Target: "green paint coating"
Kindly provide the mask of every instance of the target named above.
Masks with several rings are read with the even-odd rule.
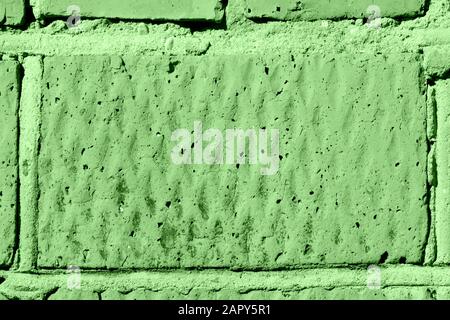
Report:
[[[181,1],[177,0],[134,0],[132,1],[114,0],[92,1],[90,0],[38,0],[37,9],[41,17],[56,16],[70,16],[71,12],[68,13],[69,6],[75,5],[80,7],[80,17],[99,17],[129,19],[166,20],[205,20],[220,21],[223,16],[222,5],[219,0],[185,0]]]
[[[420,82],[418,56],[409,54],[383,56],[361,55],[307,56],[294,54],[283,56],[218,56],[169,58],[165,57],[125,56],[48,57],[44,59],[43,105],[39,165],[39,266],[51,268],[73,264],[93,268],[219,267],[268,269],[312,264],[372,263],[381,260],[396,263],[403,257],[410,263],[419,263],[422,258],[427,225],[426,190],[426,105]],[[171,133],[180,127],[192,130],[195,120],[202,120],[204,128],[274,128],[280,130],[281,159],[279,174],[261,177],[258,166],[178,166],[171,164],[170,153],[175,144],[170,141]]]
[[[18,131],[17,127],[18,119],[18,103],[20,87],[18,82],[19,74],[19,66],[17,62],[11,61],[0,61],[0,73],[1,77],[0,84],[0,175],[0,239],[0,267],[11,266],[13,255],[13,250],[15,243],[17,183],[17,139]]]
[[[23,23],[25,12],[25,7],[24,0],[0,0],[0,25],[4,24],[5,25],[19,25]]]
[[[379,0],[375,1],[369,0],[336,0],[332,1],[326,0],[304,0],[300,1],[296,0],[246,0],[247,6],[246,16],[253,18],[272,18],[284,20],[295,19],[310,20],[325,19],[348,18],[359,18],[368,17],[372,11],[368,12],[369,6],[377,5],[380,9],[380,17],[415,16],[422,14],[424,9],[425,0]]]
[[[422,1],[377,1],[383,18],[381,28],[369,29],[363,20],[372,1],[260,1],[228,0],[225,17],[222,1],[160,2],[78,1],[83,21],[78,28],[66,28],[67,7],[77,2],[30,0],[37,21],[25,20],[23,1],[0,0],[0,103],[1,123],[0,270],[0,294],[0,299],[308,299],[450,299],[449,184],[449,70],[450,20],[448,0],[431,0],[427,9]],[[179,127],[192,130],[194,120],[202,120],[204,128],[258,127],[278,128],[282,131],[279,175],[262,177],[257,166],[176,167],[169,164],[170,132]],[[382,287],[376,291],[366,288],[368,264],[382,264]],[[81,265],[81,289],[68,289],[66,267],[70,264]],[[431,267],[402,266],[398,263],[424,264]],[[194,266],[205,271],[187,271],[182,268]],[[114,20],[147,20],[139,23]]]
[[[449,267],[390,266],[380,268],[383,286],[379,289],[368,289],[367,284],[367,270],[363,268],[321,268],[287,271],[255,272],[233,272],[225,270],[183,271],[158,272],[160,271],[117,273],[105,272],[99,273],[81,272],[81,289],[71,289],[67,287],[68,275],[60,272],[51,272],[36,274],[28,274],[9,272],[0,272],[1,276],[6,279],[0,287],[0,296],[9,299],[110,299],[449,299],[450,295]]]
[[[37,200],[39,196],[39,192],[37,182],[37,164],[36,160],[39,149],[39,133],[41,106],[41,96],[42,74],[41,57],[33,56],[25,57],[22,64],[23,68],[22,91],[19,114],[20,118],[19,178],[20,180],[20,226],[19,249],[19,267],[20,271],[31,271],[36,267],[37,247]]]
[[[449,237],[450,227],[450,165],[449,159],[450,151],[450,82],[447,80],[436,83],[436,98],[437,120],[436,166],[438,178],[436,192],[436,202],[437,242],[438,247],[437,252],[437,263],[450,263],[450,241]]]

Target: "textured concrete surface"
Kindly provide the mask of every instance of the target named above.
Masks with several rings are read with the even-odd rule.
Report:
[[[0,102],[2,147],[0,151],[0,299],[449,299],[449,141],[450,4],[448,0],[414,1],[378,1],[382,16],[373,25],[369,1],[265,1],[244,0],[180,2],[138,1],[126,6],[122,2],[33,0],[24,13],[22,1],[0,1]],[[279,130],[280,151],[274,175],[261,175],[261,164],[175,165],[170,157],[175,146],[170,135],[180,128],[194,133],[197,120],[205,129]],[[82,22],[71,24],[74,12],[66,12],[69,5],[78,5]],[[199,145],[195,140],[182,150],[194,158]]]

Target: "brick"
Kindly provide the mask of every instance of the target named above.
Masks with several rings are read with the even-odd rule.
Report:
[[[23,23],[25,13],[25,9],[24,0],[0,0],[0,25],[4,24],[7,25],[19,25]]]
[[[405,261],[409,263],[421,263],[427,234],[426,175],[427,146],[426,137],[426,104],[420,74],[420,58],[414,54],[373,55],[367,54],[351,55],[341,54],[327,57],[317,55],[211,56],[194,57],[98,56],[46,57],[44,61],[41,147],[38,161],[40,197],[39,202],[38,266],[48,268],[63,267],[70,264],[90,268],[220,267],[268,269],[316,264],[351,264]],[[244,165],[196,165],[180,166],[172,163],[170,153],[175,143],[169,140],[173,131],[180,128],[192,129],[195,120],[202,120],[204,128],[276,128],[280,130],[280,171],[272,176],[262,176],[258,166]]]
[[[134,0],[132,4],[119,0],[104,0],[100,1],[82,0],[73,1],[69,0],[40,0],[39,11],[41,16],[45,17],[54,16],[69,16],[68,11],[69,6],[76,4],[80,9],[80,13],[81,17],[113,18],[130,19],[169,20],[183,21],[184,20],[203,20],[220,21],[223,17],[223,10],[221,1],[217,0],[204,0],[200,1],[194,0],[187,0],[183,1],[173,0]]]
[[[435,207],[436,217],[437,263],[450,263],[450,241],[449,237],[450,227],[450,160],[449,162],[450,149],[450,80],[437,81],[435,94],[437,115],[436,150],[436,167],[437,181]]]
[[[349,18],[361,18],[369,16],[368,9],[370,5],[377,5],[381,11],[380,13],[381,17],[416,16],[423,13],[425,0],[380,0],[376,1],[368,0],[339,0],[335,1],[321,0],[304,0],[300,1],[294,0],[268,0],[264,1],[256,0],[246,0],[247,5],[246,12],[247,17],[254,18],[271,18],[283,20],[299,19],[310,20],[326,19]]]
[[[433,46],[424,48],[424,67],[426,71],[429,75],[433,77],[446,78],[446,74],[450,68],[450,58],[448,54],[448,50],[450,50],[450,46]]]
[[[16,213],[17,187],[17,138],[18,132],[17,128],[18,120],[18,103],[20,87],[19,84],[19,66],[17,62],[11,61],[0,61],[0,72],[1,76],[0,87],[0,157],[0,174],[1,178],[0,185],[0,236],[2,240],[0,243],[0,267],[6,267],[11,265],[13,256],[13,250],[15,242],[15,237],[16,225],[15,221]]]

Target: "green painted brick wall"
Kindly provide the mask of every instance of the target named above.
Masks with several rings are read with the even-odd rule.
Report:
[[[325,1],[190,0],[184,1],[139,0],[125,5],[122,1],[0,0],[0,240],[0,299],[450,299],[449,174],[449,136],[450,4],[448,0],[380,1],[349,0]],[[248,135],[245,149],[228,149],[227,130],[241,129]],[[264,144],[264,134],[268,135],[279,144]],[[197,139],[198,130],[215,134]],[[173,137],[175,133],[189,136],[181,142]],[[229,151],[236,157],[227,163]],[[176,157],[190,163],[176,163]]]

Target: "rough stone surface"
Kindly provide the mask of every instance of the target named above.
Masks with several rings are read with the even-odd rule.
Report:
[[[83,0],[71,1],[73,0],[40,0],[37,9],[41,17],[56,16],[70,16],[73,11],[67,9],[74,4],[80,8],[80,17],[99,17],[129,19],[166,20],[207,20],[220,21],[223,16],[222,3],[218,0],[186,0],[182,1],[174,0],[133,0],[132,3],[120,0],[103,0],[99,1]]]
[[[425,0],[380,0],[376,1],[364,0],[339,0],[335,1],[323,0],[267,0],[263,1],[259,0],[246,0],[247,6],[246,16],[253,18],[271,18],[283,20],[298,19],[314,20],[319,19],[358,18],[368,17],[373,11],[370,6],[377,5],[380,9],[378,17],[415,16],[422,14],[424,10]]]
[[[16,226],[17,174],[17,139],[18,131],[17,127],[18,119],[18,102],[20,89],[19,80],[19,66],[17,62],[11,61],[0,61],[0,147],[0,218],[0,267],[6,267],[11,265],[13,257],[13,251],[15,243]]]
[[[24,0],[0,0],[0,27],[2,24],[7,25],[19,25],[23,23],[25,13],[25,9]]]
[[[414,54],[387,56],[308,56],[240,57],[238,64],[235,57],[188,57],[177,59],[161,57],[49,57],[44,60],[44,81],[41,149],[39,157],[39,267],[54,268],[73,264],[91,268],[203,267],[275,268],[313,263],[326,264],[397,262],[402,259],[414,264],[421,261],[427,225],[426,190],[426,161],[425,100],[419,78],[419,60]],[[261,176],[259,166],[241,165],[204,166],[200,165],[177,166],[172,163],[169,153],[176,143],[170,141],[171,133],[180,127],[192,130],[195,120],[203,121],[203,128],[276,128],[280,130],[280,172],[273,176]]]

